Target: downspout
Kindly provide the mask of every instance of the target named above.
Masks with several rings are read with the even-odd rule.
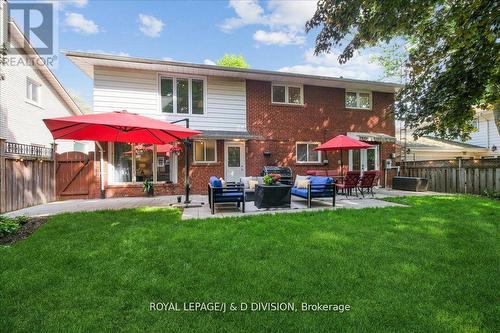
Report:
[[[99,149],[100,157],[100,195],[101,199],[104,199],[105,198],[104,179],[104,166],[103,153],[103,149],[101,145],[98,141],[95,141],[95,142]]]

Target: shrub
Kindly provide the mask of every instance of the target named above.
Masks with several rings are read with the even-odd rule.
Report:
[[[0,216],[0,237],[2,237],[15,233],[20,227],[20,226],[19,222],[15,219],[7,217],[4,217]]]
[[[17,221],[19,225],[23,225],[27,223],[28,221],[29,223],[29,217],[24,215],[20,216],[15,217],[16,222]]]
[[[498,191],[491,189],[485,189],[483,193],[484,195],[485,196],[492,199],[500,199],[500,191]]]

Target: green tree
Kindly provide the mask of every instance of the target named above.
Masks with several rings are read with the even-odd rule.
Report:
[[[219,66],[238,68],[248,68],[250,67],[243,56],[241,55],[231,54],[226,54],[215,62]]]
[[[492,108],[495,113],[497,126],[500,130],[499,113],[500,89],[500,2],[493,0],[416,0],[412,1],[400,0],[389,1],[379,0],[320,0],[314,16],[306,24],[307,31],[317,28],[322,28],[316,39],[315,53],[329,52],[333,47],[344,47],[338,61],[344,63],[352,57],[355,51],[367,47],[378,46],[399,39],[412,42],[402,65],[405,75],[405,85],[396,95],[395,117],[405,122],[407,126],[414,129],[414,135],[418,136],[433,133],[441,137],[467,139],[474,128],[473,123],[476,107]]]

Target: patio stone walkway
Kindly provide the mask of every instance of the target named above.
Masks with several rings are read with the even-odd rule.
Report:
[[[112,210],[116,210],[126,208],[149,207],[168,207],[176,202],[176,196],[159,196],[151,198],[143,197],[134,197],[99,199],[83,199],[62,201],[39,205],[7,213],[5,215],[13,217],[21,215],[34,216],[46,216],[66,212],[73,212],[103,210],[107,209]],[[443,193],[427,192],[411,192],[386,189],[376,189],[375,199],[368,195],[364,198],[357,198],[353,196],[347,199],[342,195],[337,195],[337,202],[335,208],[331,204],[331,199],[313,200],[313,205],[311,209],[307,209],[306,202],[307,201],[292,197],[292,208],[278,209],[260,210],[255,207],[252,202],[247,202],[245,215],[277,213],[290,213],[308,210],[316,210],[345,208],[353,208],[357,209],[375,207],[400,206],[402,205],[378,200],[386,197],[409,196],[434,195]],[[243,215],[233,204],[223,205],[217,205],[216,215],[211,215],[206,195],[194,195],[190,197],[194,203],[198,203],[202,206],[184,209],[182,219],[239,216]]]

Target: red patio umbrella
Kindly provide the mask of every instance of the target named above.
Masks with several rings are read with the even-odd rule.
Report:
[[[86,140],[99,141],[122,142],[153,144],[164,144],[190,137],[201,133],[201,132],[187,128],[164,121],[154,119],[125,111],[116,111],[107,113],[91,114],[59,118],[45,119],[43,120],[55,139]]]
[[[120,142],[152,144],[158,144],[163,145],[171,142],[188,138],[195,135],[201,134],[201,132],[184,127],[167,122],[139,115],[131,112],[122,111],[74,116],[60,118],[44,119],[43,121],[52,134],[54,139],[84,140],[96,141],[100,149],[101,159],[101,190],[103,195],[104,188],[103,167],[103,150],[98,141]],[[188,181],[188,154],[185,148],[186,157],[186,184]],[[186,188],[186,202],[189,198],[189,190],[187,185]]]
[[[344,135],[338,135],[314,149],[316,151],[333,151],[340,150],[341,154],[341,172],[343,176],[343,165],[342,154],[343,150],[360,149],[364,149],[372,147],[372,145],[366,143]]]

